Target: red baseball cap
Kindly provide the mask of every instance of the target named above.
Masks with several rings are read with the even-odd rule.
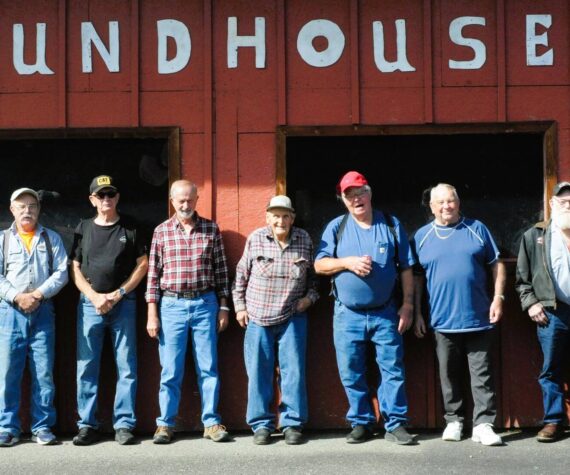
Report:
[[[349,171],[342,177],[337,186],[337,193],[340,194],[344,193],[345,190],[350,187],[360,187],[368,185],[366,178],[360,173],[355,171]]]

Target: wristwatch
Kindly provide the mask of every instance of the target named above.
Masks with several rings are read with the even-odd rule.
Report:
[[[119,291],[120,297],[122,298],[126,295],[126,291],[125,288],[121,287],[120,286]]]

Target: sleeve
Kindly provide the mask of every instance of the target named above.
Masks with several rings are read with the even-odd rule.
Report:
[[[318,283],[317,278],[314,267],[313,252],[313,244],[310,236],[306,232],[306,237],[308,244],[309,265],[307,272],[307,291],[306,296],[310,299],[313,305],[319,298],[318,287]]]
[[[414,275],[420,276],[425,275],[425,270],[420,263],[417,246],[417,241],[420,237],[417,231],[410,241],[410,250],[412,254],[413,260],[414,258],[413,271]]]
[[[82,261],[82,248],[83,226],[83,221],[81,221],[77,226],[74,231],[74,238],[69,257],[70,260],[79,262],[80,264]]]
[[[215,287],[218,299],[230,297],[230,286],[227,262],[221,233],[217,225],[215,224],[213,254],[213,264]]]
[[[394,218],[395,224],[396,235],[398,240],[398,252],[399,256],[400,270],[404,270],[412,266],[416,263],[410,247],[407,235],[405,230],[399,221]]]
[[[157,303],[160,299],[160,278],[162,271],[163,239],[162,234],[158,228],[156,228],[153,234],[150,251],[148,272],[147,277],[147,288],[145,298],[147,303]]]
[[[148,245],[147,234],[141,231],[139,227],[133,229],[134,235],[134,240],[135,254],[137,258],[138,258],[148,253]]]
[[[491,265],[495,263],[498,259],[500,255],[498,248],[489,230],[483,223],[480,223],[482,236],[484,242],[485,250],[486,264]]]
[[[53,255],[53,272],[38,288],[38,289],[46,299],[54,296],[68,283],[68,258],[61,237],[56,233],[50,230],[45,230],[49,235],[49,239],[51,243]]]
[[[9,302],[13,305],[14,299],[19,292],[3,274],[4,266],[4,234],[5,230],[3,230],[0,235],[0,298]],[[10,240],[12,237],[10,235]]]
[[[251,245],[252,235],[250,235],[246,242],[242,256],[239,261],[236,268],[236,274],[232,290],[232,295],[235,312],[243,311],[247,310],[245,296],[250,276],[252,263],[251,260]]]
[[[516,273],[515,288],[519,295],[521,303],[522,310],[525,311],[539,301],[534,292],[532,281],[532,275],[531,262],[533,262],[533,254],[534,250],[529,243],[535,241],[532,238],[532,230],[523,235],[521,242],[517,259]]]
[[[337,232],[340,225],[340,219],[335,219],[328,224],[325,229],[323,233],[315,256],[315,260],[330,257],[334,257],[334,252],[336,244],[336,240],[335,237]]]

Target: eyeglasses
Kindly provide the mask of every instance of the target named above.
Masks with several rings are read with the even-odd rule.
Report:
[[[348,193],[344,193],[343,195],[347,200],[351,201],[356,198],[364,195],[368,193],[368,189],[365,187],[361,187],[361,188],[349,191]]]
[[[554,202],[555,202],[560,206],[566,206],[570,205],[570,198],[565,199],[559,198],[555,196],[554,198]]]
[[[35,203],[29,204],[14,203],[13,205],[16,210],[21,211],[28,210],[34,212],[38,210],[39,206],[39,205]]]
[[[110,191],[100,191],[96,193],[96,196],[101,200],[102,200],[106,197],[110,198],[111,199],[116,197],[117,195],[117,191],[113,190],[108,190]]]

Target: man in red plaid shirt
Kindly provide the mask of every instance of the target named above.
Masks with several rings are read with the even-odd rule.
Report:
[[[275,361],[279,361],[280,373],[279,383],[281,394],[279,425],[284,434],[285,442],[291,446],[304,442],[302,430],[308,416],[305,376],[307,325],[306,309],[318,299],[313,264],[313,247],[310,237],[306,231],[292,226],[295,216],[291,201],[288,197],[280,195],[273,198],[267,208],[266,218],[267,226],[256,230],[248,237],[243,255],[237,266],[233,295],[237,320],[246,331],[244,346],[245,363],[249,381],[246,421],[254,431],[254,443],[258,445],[268,444],[275,429],[275,416],[270,409],[273,398],[273,381]]]
[[[146,297],[148,308],[147,332],[151,337],[159,339],[159,355],[162,368],[159,397],[160,415],[153,441],[157,444],[167,444],[171,441],[178,411],[188,340],[190,336],[201,398],[202,420],[205,428],[203,436],[217,442],[229,440],[229,436],[217,411],[219,395],[219,381],[217,363],[217,334],[228,326],[228,314],[229,280],[226,259],[221,234],[216,223],[199,216],[195,209],[198,197],[196,184],[181,179],[172,184],[170,192],[171,202],[176,214],[155,229],[151,246]]]

